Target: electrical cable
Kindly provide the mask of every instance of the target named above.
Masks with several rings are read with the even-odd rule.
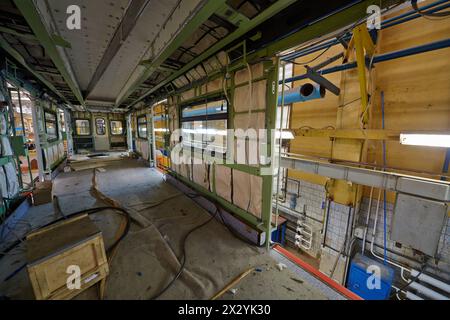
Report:
[[[108,254],[113,251],[128,233],[130,226],[131,218],[129,214],[125,209],[119,207],[107,206],[99,207],[81,210],[64,216],[64,217],[59,218],[48,223],[30,232],[33,232],[39,229],[47,227],[61,221],[78,215],[87,214],[89,215],[92,214],[107,210],[113,210],[114,213],[120,214],[126,217],[126,225],[124,231],[120,237],[108,248],[107,252]],[[18,245],[26,240],[26,235],[17,240],[7,248],[0,254],[0,259],[13,249]]]
[[[418,274],[414,277],[407,283],[394,292],[390,294],[389,299],[391,299],[399,292],[403,291],[408,287],[414,282],[418,279],[425,269],[426,265],[426,261],[425,261],[421,269]]]
[[[152,297],[151,296],[150,300],[154,300],[158,298],[166,292],[175,282],[181,275],[185,268],[185,264],[187,259],[186,254],[186,244],[189,237],[192,234],[197,230],[198,230],[209,223],[210,222],[216,217],[219,211],[216,207],[216,212],[206,221],[190,230],[186,235],[183,240],[182,255],[182,262],[180,267],[177,273],[171,281],[158,293]]]
[[[307,65],[315,61],[327,52],[332,46],[330,45],[331,46],[326,47],[322,52],[315,57],[308,61],[304,62],[297,62],[293,60],[285,60],[285,61],[293,64],[296,65],[300,66]]]
[[[219,215],[220,219],[221,219],[223,224],[228,230],[231,234],[240,240],[245,242],[250,245],[254,246],[263,247],[251,242],[237,233],[237,232],[226,223],[224,218],[219,207],[216,202],[212,199],[207,199],[212,202],[216,209],[213,215],[206,221],[202,224],[197,226],[190,230],[184,238],[183,241],[182,262],[180,268],[177,273],[171,281],[157,294],[150,298],[151,301],[157,299],[167,291],[175,282],[181,275],[184,270],[187,258],[186,253],[186,244],[189,237],[192,233],[206,225]],[[209,197],[198,194],[191,194],[187,193],[186,195],[190,198],[203,197],[207,198]]]
[[[411,5],[414,10],[423,17],[431,17],[438,18],[449,17],[450,15],[450,11],[438,12],[432,12],[434,13],[427,11],[422,11],[418,6],[417,0],[411,0]]]

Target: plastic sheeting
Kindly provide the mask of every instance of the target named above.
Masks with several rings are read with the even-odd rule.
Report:
[[[7,196],[8,198],[12,198],[16,196],[19,192],[20,189],[15,167],[13,163],[7,163],[3,168],[4,171],[6,175],[7,189]],[[3,195],[3,191],[2,189],[2,193]]]

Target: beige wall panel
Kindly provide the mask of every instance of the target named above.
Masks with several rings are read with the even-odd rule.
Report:
[[[192,167],[192,173],[193,181],[197,184],[208,190],[209,190],[209,178],[208,174],[207,165],[205,164],[193,164]]]
[[[233,170],[233,203],[242,209],[249,212],[255,216],[261,219],[262,191],[262,178],[260,177],[251,175],[247,173],[236,170]]]
[[[248,82],[250,77],[248,68],[245,68],[240,70],[235,73],[235,85],[237,85],[241,84],[245,82]],[[264,74],[264,69],[263,63],[259,63],[250,66],[251,72],[251,78],[254,79],[261,78]]]
[[[259,129],[265,129],[265,112],[255,112],[250,115],[250,118],[247,113],[243,114],[239,114],[235,115],[234,122],[234,129],[240,129],[247,130],[247,128],[251,128],[257,130],[256,134],[259,135]],[[245,163],[258,164],[259,162],[259,144],[257,139],[256,144],[249,141],[248,140],[245,149],[248,157],[246,157],[240,153],[238,155],[238,150],[242,150],[242,148],[237,149],[240,142],[236,138],[235,147],[235,160],[242,159],[246,158]],[[256,141],[252,139],[251,141]]]
[[[186,91],[181,94],[181,99],[184,101],[194,98],[195,94],[195,89],[191,89],[191,90]]]
[[[223,79],[222,78],[218,78],[216,79],[211,81],[206,84],[206,92],[212,92],[220,90],[222,90],[222,83]]]
[[[250,94],[249,84],[245,85],[235,88],[234,97],[234,111],[237,112],[247,111],[251,107],[252,110],[265,109],[266,107],[266,94],[267,80],[262,80],[252,83],[252,96],[250,101]]]
[[[229,168],[225,166],[219,165],[215,165],[215,187],[217,195],[230,202],[232,202],[231,195],[231,189],[232,191],[231,182],[231,168]]]

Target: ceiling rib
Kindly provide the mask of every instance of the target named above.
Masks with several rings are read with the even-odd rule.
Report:
[[[117,28],[115,33],[102,57],[102,58],[93,75],[90,81],[86,91],[86,97],[90,95],[97,84],[124,42],[136,24],[139,17],[143,11],[150,1],[151,0],[132,0],[128,7],[125,13],[123,18]]]
[[[13,48],[4,38],[4,37],[0,35],[0,46],[27,70],[31,73],[39,80],[45,85],[60,98],[65,101],[67,101],[67,100],[64,96],[53,84],[48,81],[37,71],[32,68],[25,60],[18,51]]]
[[[183,25],[177,19],[173,19],[168,22],[170,24],[174,24],[175,28],[169,24],[160,32],[159,37],[152,45],[153,49],[157,54],[151,59],[154,60],[150,63],[141,76],[135,81],[132,84],[116,101],[116,106],[118,106],[122,103],[143,83],[156,71],[161,64],[176,51],[210,16],[225,5],[225,0],[216,0],[212,1],[203,1],[203,5],[201,7],[191,18],[188,22]],[[174,38],[170,33],[174,29],[179,30]],[[177,9],[181,10],[184,3],[182,1],[181,4]],[[170,39],[174,39],[167,44],[167,39]]]
[[[84,106],[84,100],[78,85],[69,72],[57,48],[53,38],[48,32],[34,3],[32,0],[14,0],[14,2],[24,17],[42,46],[45,48],[47,54],[51,59],[61,74],[80,104]]]
[[[286,0],[284,1],[279,1],[273,4],[258,15],[252,19],[245,23],[243,23],[232,33],[227,36],[223,39],[212,46],[207,50],[195,58],[179,70],[146,92],[137,99],[127,106],[128,107],[142,100],[149,95],[175,79],[187,72],[205,59],[217,52],[237,39],[264,21],[268,19],[289,6],[297,0]]]

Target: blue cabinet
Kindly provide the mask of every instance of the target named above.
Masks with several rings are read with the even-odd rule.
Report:
[[[364,299],[369,300],[384,300],[389,299],[391,291],[391,287],[394,275],[394,270],[388,266],[385,265],[358,253],[351,261],[347,284],[347,288]],[[378,280],[374,278],[378,276]]]

